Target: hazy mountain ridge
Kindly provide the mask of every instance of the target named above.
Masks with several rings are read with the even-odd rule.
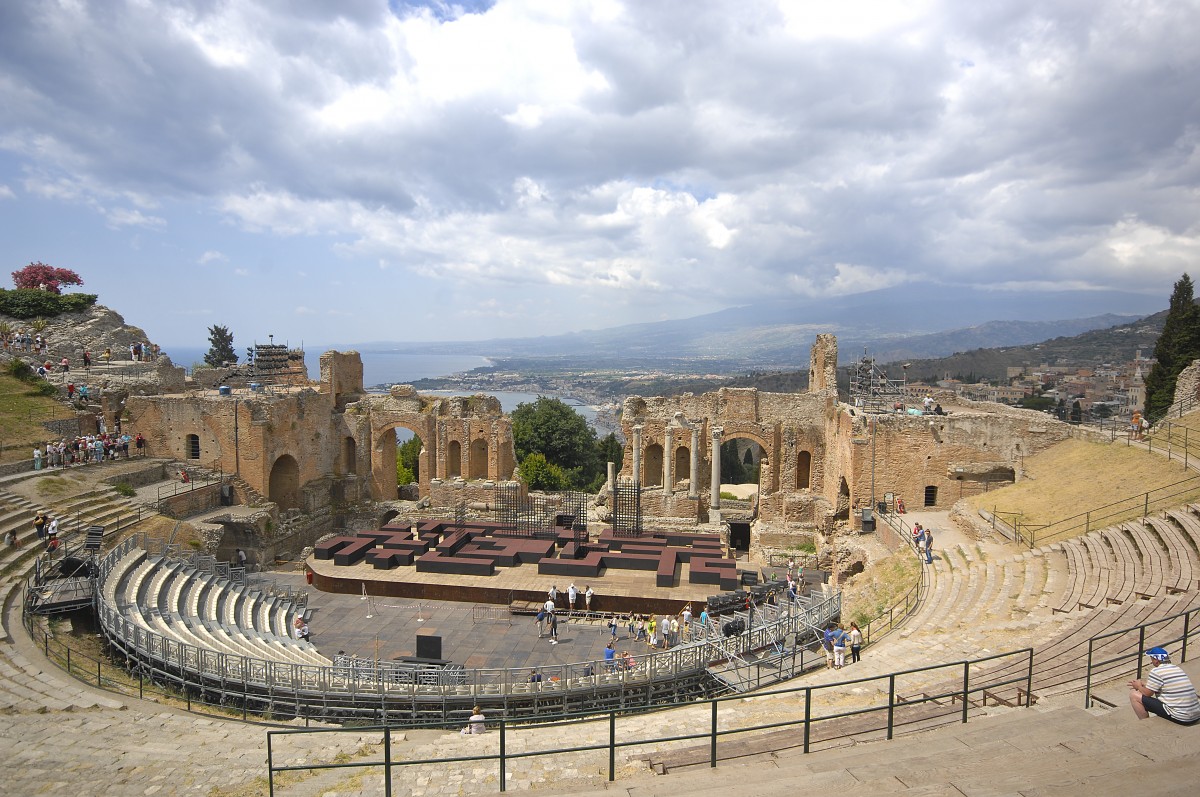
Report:
[[[650,322],[551,336],[464,342],[355,344],[361,350],[377,347],[393,351],[447,354],[476,354],[489,357],[519,360],[545,358],[612,368],[651,364],[665,370],[734,373],[756,370],[807,369],[809,347],[818,333],[831,332],[838,336],[841,363],[846,364],[867,351],[879,361],[940,358],[968,350],[1019,346],[1127,323],[1161,308],[1161,299],[1112,291],[1073,292],[1027,295],[921,285],[908,286],[819,300],[767,301],[752,307],[735,307],[691,318]],[[1075,318],[1061,319],[1064,312],[1075,312]]]

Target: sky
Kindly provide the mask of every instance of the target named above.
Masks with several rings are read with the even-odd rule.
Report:
[[[963,286],[1011,292],[1124,290],[1167,301],[1174,280],[1200,260],[1200,8],[1195,0],[826,1],[756,0],[503,0],[461,3],[370,0],[6,0],[0,6],[0,250],[13,271],[35,260],[77,271],[90,291],[163,344],[203,346],[211,324],[229,326],[239,346],[252,342],[449,341],[540,335],[691,316],[769,299],[840,296],[912,283]]]

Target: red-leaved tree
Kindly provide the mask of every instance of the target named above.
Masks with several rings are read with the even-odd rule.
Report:
[[[24,268],[12,273],[12,278],[17,289],[39,289],[60,295],[63,285],[82,285],[83,281],[76,272],[68,269],[58,268],[39,262],[34,262]]]

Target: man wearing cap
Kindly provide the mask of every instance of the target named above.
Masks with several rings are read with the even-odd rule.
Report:
[[[1152,662],[1150,671],[1144,681],[1136,679],[1129,682],[1131,706],[1139,719],[1145,719],[1152,713],[1181,725],[1193,725],[1200,721],[1200,699],[1185,671],[1170,662],[1169,654],[1164,648],[1154,647],[1145,652]]]

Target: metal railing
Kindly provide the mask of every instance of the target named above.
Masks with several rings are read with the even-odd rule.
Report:
[[[921,565],[917,581],[903,596],[878,617],[872,620],[862,629],[864,645],[870,644],[872,639],[882,637],[896,628],[917,610],[928,594],[929,580],[926,567]],[[899,516],[889,513],[877,513],[876,517],[882,519],[915,554],[919,560],[924,560],[924,554],[918,547],[911,533],[911,527]]]
[[[97,617],[110,646],[124,657],[130,667],[182,690],[214,694],[219,699],[252,699],[308,716],[310,707],[336,706],[336,716],[387,714],[392,703],[437,700],[457,702],[506,698],[558,698],[567,693],[592,694],[599,690],[643,689],[653,683],[678,681],[703,675],[710,664],[737,653],[770,647],[784,636],[826,623],[840,612],[840,593],[829,596],[813,595],[807,604],[789,601],[756,607],[754,619],[747,617],[746,630],[734,637],[723,637],[716,622],[695,631],[698,638],[668,650],[628,657],[620,668],[596,660],[536,667],[471,669],[452,684],[413,683],[411,679],[388,679],[381,668],[352,668],[267,659],[204,648],[154,630],[135,606],[120,607],[115,585],[108,584],[118,563],[132,552],[152,543],[141,534],[127,538],[98,561]],[[541,680],[531,679],[536,669]]]
[[[1001,511],[994,507],[991,514],[992,529],[1031,549],[1035,547],[1109,526],[1135,518],[1144,518],[1155,510],[1177,505],[1200,492],[1200,473],[1171,484],[1121,499],[1072,516],[1048,523],[1031,523],[1023,521],[1019,513]]]
[[[190,492],[224,482],[224,473],[219,469],[214,473],[210,468],[196,469],[197,479],[185,466],[182,470],[188,473],[190,479],[186,482],[176,480],[164,485],[160,485],[157,489],[157,501],[161,502],[165,498],[173,497],[182,493]]]
[[[1155,646],[1171,649],[1178,646],[1180,664],[1187,661],[1189,639],[1200,632],[1200,625],[1196,621],[1200,616],[1200,606],[1185,611],[1133,627],[1099,634],[1088,640],[1088,652],[1084,696],[1084,708],[1091,708],[1094,701],[1107,703],[1091,694],[1094,673],[1107,669],[1121,671],[1136,670],[1135,678],[1142,678],[1148,632],[1153,633]],[[1131,644],[1133,640],[1127,640],[1120,653],[1101,660],[1094,659],[1096,650],[1110,640],[1130,635],[1137,632],[1136,645]],[[1110,675],[1105,680],[1111,680],[1120,676]]]
[[[898,727],[914,722],[924,728],[929,721],[968,722],[971,707],[982,705],[1002,687],[1016,687],[1018,705],[1030,706],[1034,655],[1032,647],[980,658],[930,666],[829,684],[805,686],[696,701],[692,705],[708,722],[675,721],[672,726],[703,725],[703,729],[664,736],[640,736],[637,724],[617,724],[629,714],[613,711],[543,716],[535,723],[517,723],[505,717],[485,720],[485,725],[499,732],[499,750],[495,753],[424,758],[402,758],[392,754],[392,727],[386,724],[370,728],[270,730],[267,734],[269,790],[273,796],[277,773],[306,770],[383,768],[385,795],[392,796],[393,770],[406,767],[463,764],[490,763],[498,769],[498,790],[506,791],[511,761],[551,755],[558,759],[571,754],[605,753],[608,782],[616,781],[616,750],[643,746],[690,741],[705,743],[707,764],[715,768],[721,758],[720,742],[749,732],[776,731],[779,748],[796,747],[807,753],[812,750],[814,730],[835,722],[845,732],[832,734],[833,739],[883,731],[892,740]],[[288,736],[324,733],[361,733],[365,731],[382,732],[382,759],[318,762],[308,760],[295,766],[274,763]],[[803,696],[803,709],[794,718],[722,728],[720,708],[731,700],[734,717],[745,716],[747,704],[761,699],[774,701],[785,695]],[[555,728],[569,728],[572,739],[584,735],[580,720],[600,720],[592,726],[603,739],[571,746],[547,746],[542,739],[516,740]],[[867,705],[819,713],[822,694],[843,695],[865,684],[857,693],[886,693],[886,700],[865,698]],[[922,686],[912,686],[913,694],[901,696],[899,684],[910,677],[947,672],[931,694]],[[1015,675],[997,675],[993,663],[1004,659],[1024,666],[1005,668]],[[449,722],[426,726],[451,730]],[[669,755],[691,752],[675,749]]]

